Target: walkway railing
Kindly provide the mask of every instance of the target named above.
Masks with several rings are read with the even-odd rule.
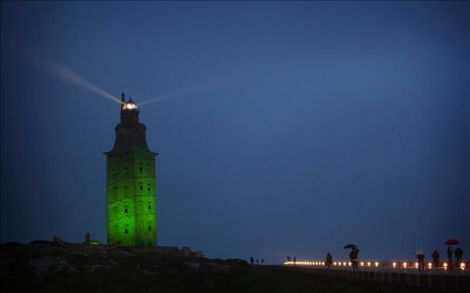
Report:
[[[406,261],[359,261],[358,265],[359,267],[380,268],[378,267],[385,268],[385,267],[392,268],[399,268],[403,269],[414,268],[418,269],[419,265],[418,262]],[[290,266],[297,265],[295,266],[318,267],[325,267],[325,261],[312,261],[300,260],[295,262],[291,261],[284,262],[284,265]],[[438,266],[436,267],[433,262],[427,261],[429,262],[425,262],[425,269],[431,270],[432,269],[441,269],[445,270],[450,269],[447,262],[439,262]],[[344,268],[345,267],[352,267],[352,263],[349,261],[334,261],[331,266],[332,267]],[[470,269],[470,262],[462,262],[458,269],[464,271]]]
[[[470,285],[469,262],[463,263],[460,269],[456,270],[451,270],[445,262],[440,263],[439,267],[435,268],[428,262],[426,271],[420,271],[416,269],[416,262],[404,261],[400,262],[368,261],[360,261],[358,271],[353,271],[349,261],[334,261],[329,270],[323,261],[296,261],[295,266],[293,261],[283,263],[293,269],[302,271],[321,276],[352,280],[362,282],[375,283],[377,287],[392,293],[403,286],[410,288],[422,288],[427,289],[429,288],[462,292],[470,292]]]

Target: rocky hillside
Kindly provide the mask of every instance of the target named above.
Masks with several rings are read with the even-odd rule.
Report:
[[[273,266],[249,265],[245,261],[237,259],[222,260],[179,256],[135,248],[111,248],[87,246],[63,247],[51,242],[41,241],[32,244],[0,244],[1,261],[0,266],[0,281],[2,292],[157,292],[327,292],[398,292],[397,289],[401,292],[417,292],[409,288],[381,288],[376,285],[317,276],[306,269],[296,269]]]

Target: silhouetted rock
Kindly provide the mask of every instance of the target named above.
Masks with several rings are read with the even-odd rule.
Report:
[[[33,244],[0,244],[0,281],[2,292],[153,292],[306,292],[421,292],[415,288],[396,288],[388,286],[385,291],[382,285],[356,281],[350,281],[317,275],[306,269],[277,266],[249,266],[246,261],[238,259],[209,259],[191,256],[187,257],[172,254],[170,249],[156,250],[129,247],[123,248],[118,247],[88,246],[65,247],[36,240]]]

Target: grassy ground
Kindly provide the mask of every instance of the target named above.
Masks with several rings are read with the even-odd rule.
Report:
[[[99,249],[95,248],[64,248],[48,243],[31,245],[5,244],[0,245],[0,285],[3,292],[126,292],[130,293],[141,292],[265,292],[273,293],[280,292],[352,292],[421,292],[414,288],[401,288],[355,281],[349,281],[315,275],[307,269],[296,269],[272,266],[252,266],[241,260],[235,259],[223,260],[174,256],[128,248]]]

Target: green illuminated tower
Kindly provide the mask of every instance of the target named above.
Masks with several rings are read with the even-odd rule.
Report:
[[[107,238],[109,244],[117,244],[125,246],[153,246],[157,244],[156,199],[156,183],[155,160],[158,154],[149,150],[146,140],[146,126],[139,122],[139,111],[137,105],[130,99],[126,102],[123,92],[121,99],[120,112],[120,123],[115,127],[116,137],[113,149],[105,154],[107,158]]]

